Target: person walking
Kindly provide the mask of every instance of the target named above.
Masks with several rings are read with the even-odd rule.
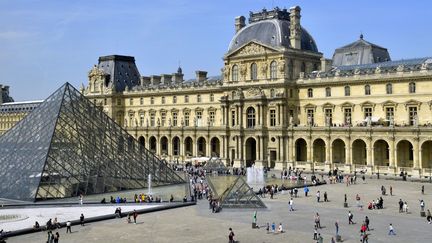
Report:
[[[235,243],[234,237],[235,235],[232,229],[233,228],[229,228],[229,236],[228,234],[229,243]]]
[[[66,229],[67,227],[66,233],[72,233],[71,230],[71,221],[68,220],[66,224]]]
[[[422,185],[421,188],[421,194],[424,195],[424,185]]]
[[[339,226],[338,221],[335,221],[336,235],[336,236],[340,235],[338,234],[339,232]]]
[[[314,234],[313,238],[314,240],[318,240],[318,230],[316,229],[318,229],[316,225],[315,224],[314,230]]]
[[[315,225],[316,227],[321,229],[320,220],[320,216],[317,212],[314,219],[315,223]]]
[[[304,188],[304,193],[306,198],[308,195],[309,189],[306,185]]]
[[[420,206],[421,212],[424,212],[425,208],[425,203],[423,199],[421,199],[420,202]]]
[[[276,231],[276,226],[274,222],[273,222],[271,226],[272,232],[273,233],[277,232]]]
[[[388,235],[396,235],[393,225],[390,223],[389,226],[389,230]]]
[[[398,203],[399,205],[399,213],[402,213],[403,212],[403,208],[404,204],[401,198]]]
[[[324,192],[324,202],[328,202],[328,197],[327,192]]]
[[[390,193],[390,196],[393,196],[393,190],[391,185],[389,189]]]
[[[138,218],[138,212],[137,214],[136,210],[133,211],[133,216],[134,224],[136,224],[137,216]]]
[[[323,238],[319,232],[318,234],[318,238],[317,243],[323,243]]]
[[[320,201],[320,191],[317,191],[316,196],[318,204]]]
[[[431,224],[432,222],[432,216],[430,210],[428,209],[427,211],[426,218],[429,224]]]
[[[365,216],[365,223],[367,231],[370,231],[369,225],[370,221],[368,217],[369,216]]]
[[[348,216],[349,225],[350,224],[354,224],[353,219],[353,213],[352,215],[351,211],[349,211]]]
[[[59,243],[59,240],[60,236],[58,232],[56,232],[54,236],[54,243]]]
[[[267,233],[268,235],[270,228],[270,226],[268,222],[266,228]]]
[[[81,226],[84,226],[84,222],[85,218],[83,214],[81,214],[80,218],[80,222]]]
[[[291,198],[289,202],[289,207],[290,207],[289,211],[294,211],[293,206],[293,199]]]
[[[80,193],[79,200],[80,205],[83,205],[83,195],[81,194]]]
[[[368,234],[367,233],[363,233],[361,236],[361,242],[364,243],[368,243]]]

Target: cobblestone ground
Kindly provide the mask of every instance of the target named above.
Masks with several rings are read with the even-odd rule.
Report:
[[[74,225],[72,234],[65,234],[65,229],[60,230],[60,242],[217,242],[227,242],[228,227],[232,227],[236,235],[236,240],[242,243],[251,242],[313,242],[314,213],[318,212],[321,217],[321,224],[324,228],[319,231],[327,243],[335,233],[335,220],[339,222],[339,232],[345,242],[360,242],[359,230],[365,216],[370,217],[370,231],[369,242],[431,242],[432,236],[432,225],[427,223],[425,218],[420,217],[419,199],[425,200],[427,208],[432,208],[432,185],[413,182],[407,182],[375,179],[347,187],[345,184],[334,184],[311,188],[310,196],[305,198],[301,192],[301,198],[294,198],[295,212],[290,212],[287,203],[289,199],[289,194],[277,194],[273,200],[263,199],[269,209],[258,211],[258,225],[264,226],[268,222],[282,223],[286,232],[281,234],[267,234],[265,228],[251,229],[253,210],[225,210],[217,214],[212,214],[208,209],[207,201],[201,201],[195,206],[141,215],[138,219],[139,223],[135,225],[126,223],[125,219],[118,219],[89,224],[83,227]],[[362,203],[366,205],[368,201],[379,197],[381,184],[385,186],[388,193],[390,184],[393,188],[393,196],[384,196],[384,210],[359,210],[355,205],[355,195],[359,194]],[[46,233],[38,233],[11,238],[6,242],[45,242]],[[321,195],[327,191],[330,202],[316,203],[315,192],[321,190]],[[398,199],[407,201],[410,213],[398,213]],[[388,226],[391,222],[394,226],[397,236],[387,236]],[[355,225],[348,225],[348,209],[354,214]],[[347,193],[349,208],[343,208],[344,193]],[[420,186],[425,184],[425,195],[421,195]]]

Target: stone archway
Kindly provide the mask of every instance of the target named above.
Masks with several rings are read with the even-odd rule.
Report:
[[[345,164],[346,163],[345,142],[341,139],[335,139],[332,144],[332,162],[335,163]]]
[[[430,140],[428,140],[423,143],[421,147],[422,164],[422,168],[427,168],[431,169],[432,167],[432,141]]]
[[[210,144],[211,146],[211,156],[214,157],[220,157],[220,142],[218,138],[217,137],[213,137],[211,140]]]
[[[138,143],[141,145],[139,147],[140,149],[141,152],[145,147],[145,138],[142,136],[141,135],[138,139]]]
[[[359,139],[356,139],[352,144],[352,158],[353,164],[360,165],[366,165],[367,163],[367,149],[366,144],[363,140]]]
[[[413,167],[413,161],[414,153],[412,143],[407,140],[402,140],[397,143],[397,148],[396,146],[397,152],[397,167]]]
[[[377,140],[374,144],[374,165],[379,166],[389,166],[389,155],[390,157],[389,145],[385,140],[381,139],[379,140]]]
[[[319,138],[319,139],[314,140],[313,145],[313,161],[316,162],[320,162],[322,163],[326,161],[326,146],[324,140],[323,140]]]
[[[200,137],[199,139],[198,137],[197,144],[197,150],[198,156],[206,156],[206,141],[204,137]]]
[[[166,136],[163,136],[160,140],[161,150],[160,154],[163,155],[168,155],[168,140]]]
[[[257,152],[256,145],[256,140],[253,138],[251,137],[246,140],[245,145],[246,150],[245,153],[246,167],[250,167],[255,163],[256,157],[256,150]]]
[[[153,136],[151,136],[149,140],[149,144],[150,146],[149,148],[151,152],[156,153],[157,151],[157,139]]]
[[[186,156],[192,156],[193,154],[193,141],[191,137],[186,137],[184,143],[184,150],[185,150],[184,152]]]
[[[306,162],[307,160],[307,145],[306,141],[302,138],[300,138],[296,140],[295,144],[295,148],[296,154],[295,152],[296,157],[296,161],[301,162]]]
[[[180,154],[180,141],[179,137],[175,136],[172,140],[173,151],[173,155],[175,156],[179,156]]]

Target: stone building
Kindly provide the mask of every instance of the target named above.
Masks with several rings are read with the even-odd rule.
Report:
[[[196,71],[196,79],[184,80],[181,68],[173,73],[141,77],[133,57],[115,55],[100,57],[98,63],[89,71],[89,82],[81,91],[148,149],[169,161],[189,161],[193,158],[217,156],[227,163],[237,166],[263,165],[278,169],[292,167],[310,170],[326,170],[336,167],[346,172],[362,170],[370,173],[397,174],[404,171],[413,176],[430,176],[432,163],[432,58],[418,58],[392,61],[388,49],[366,41],[362,34],[355,42],[336,49],[332,59],[326,59],[319,51],[313,38],[301,24],[300,6],[288,9],[276,9],[251,12],[247,24],[244,16],[235,18],[235,33],[223,58],[224,63],[220,76],[209,77],[205,71]]]

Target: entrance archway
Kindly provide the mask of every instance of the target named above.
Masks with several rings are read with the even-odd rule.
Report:
[[[366,144],[363,140],[359,139],[358,139],[354,141],[352,145],[352,156],[353,164],[362,165],[366,165],[367,161],[367,151]]]
[[[427,168],[431,169],[432,167],[432,141],[430,140],[424,142],[421,147],[422,165],[423,168]]]
[[[377,140],[374,144],[374,165],[381,166],[389,166],[389,157],[390,153],[389,151],[389,147],[388,143],[384,140],[380,139],[381,140]]]
[[[144,150],[145,146],[145,138],[142,136],[140,136],[138,140],[139,145],[140,143],[139,149],[140,147],[140,151]]]
[[[197,140],[197,146],[198,156],[206,156],[206,142],[205,138],[201,137]]]
[[[313,143],[313,153],[314,151],[313,160],[315,162],[325,162],[326,158],[326,147],[325,142],[321,139],[316,139]]]
[[[337,139],[333,141],[332,146],[332,162],[335,163],[339,163],[343,164],[346,163],[345,146],[345,142],[341,139]]]
[[[296,161],[300,162],[304,162],[307,161],[307,144],[305,140],[301,138],[300,138],[295,141],[296,156]]]
[[[178,156],[180,153],[180,141],[179,137],[175,136],[172,141],[173,150],[173,154],[174,156]]]
[[[212,156],[216,157],[220,157],[220,142],[218,138],[217,137],[213,137],[211,140],[211,156],[214,157]]]
[[[157,141],[155,137],[153,135],[152,138],[151,136],[149,140],[150,144],[150,151],[154,153],[158,152],[156,151],[157,149]]]
[[[161,145],[161,155],[168,155],[168,141],[167,137],[163,136],[160,141]]]
[[[405,140],[401,140],[397,145],[397,166],[400,167],[412,167],[413,165],[413,157],[414,153],[413,152],[413,148],[412,144],[409,141]]]
[[[253,138],[251,137],[247,139],[245,144],[246,146],[246,167],[250,167],[255,163],[256,157],[256,140]]]
[[[192,156],[193,154],[193,141],[191,137],[186,137],[184,143],[184,148],[185,152],[184,150],[186,156]]]

